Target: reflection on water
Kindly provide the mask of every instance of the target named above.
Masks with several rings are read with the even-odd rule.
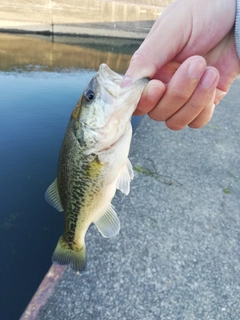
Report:
[[[98,42],[103,46],[103,42],[98,39],[85,38],[55,39],[59,41],[74,42],[74,45],[53,42],[40,38],[0,34],[0,108],[1,112],[0,123],[0,187],[1,191],[0,230],[0,248],[1,256],[0,273],[1,291],[0,300],[1,320],[18,319],[50,266],[52,253],[63,227],[63,216],[47,204],[44,199],[45,190],[55,177],[59,151],[69,117],[86,84],[98,68],[99,64],[104,62],[118,72],[124,72],[127,67],[130,57],[139,44],[123,42],[114,45],[114,41],[105,42],[104,51],[99,49]]]
[[[35,37],[0,34],[0,70],[7,72],[15,70],[34,71],[32,70],[43,71],[65,71],[83,69],[87,69],[98,70],[99,65],[104,62],[111,68],[117,72],[124,73],[127,67],[132,53],[137,49],[140,44],[139,40],[98,38],[82,37],[54,37],[53,42],[51,37]]]

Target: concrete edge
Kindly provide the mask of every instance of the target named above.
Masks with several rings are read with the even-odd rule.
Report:
[[[90,36],[102,37],[121,38],[139,40],[143,40],[146,36],[150,29],[150,28],[145,32],[138,32],[140,33],[135,32],[122,30],[118,29],[100,28],[73,27],[69,26],[62,26],[54,27],[54,31],[50,31],[50,29],[46,26],[40,25],[42,26],[26,27],[22,27],[0,28],[1,33],[24,34],[35,34],[46,35],[51,36],[49,35],[64,36],[85,36],[92,37]]]
[[[37,319],[39,313],[41,308],[44,306],[53,292],[54,289],[64,272],[67,266],[52,265],[40,284],[37,290],[21,317],[20,320],[33,320]]]

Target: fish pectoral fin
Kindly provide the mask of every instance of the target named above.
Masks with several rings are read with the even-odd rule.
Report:
[[[126,195],[128,195],[130,191],[130,182],[133,178],[134,175],[131,163],[129,159],[127,158],[126,164],[123,166],[119,174],[118,180],[116,185],[119,190]]]
[[[53,183],[49,186],[45,194],[45,200],[56,209],[60,212],[64,211],[64,210],[61,203],[58,191],[57,184],[57,179],[55,179]]]
[[[114,236],[118,234],[120,229],[120,222],[118,218],[116,213],[111,205],[110,205],[108,209],[106,211],[98,220],[94,222],[96,226],[99,231],[103,236],[104,237],[110,237]]]

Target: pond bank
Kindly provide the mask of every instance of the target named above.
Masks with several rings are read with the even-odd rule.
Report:
[[[71,0],[67,2],[60,0],[40,0],[36,3],[33,1],[19,0],[10,4],[8,0],[2,0],[0,6],[0,31],[51,34],[61,34],[101,36],[112,37],[140,39],[144,39],[154,22],[168,4],[172,2],[171,0],[155,0],[141,1],[133,0],[129,1],[125,0],[119,1],[91,0],[85,0],[79,1],[75,0]]]

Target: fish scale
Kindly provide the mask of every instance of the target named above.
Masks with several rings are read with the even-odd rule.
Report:
[[[116,213],[111,205],[111,201],[117,188],[127,195],[130,189],[130,182],[133,177],[133,171],[128,156],[132,134],[132,130],[130,120],[140,98],[142,92],[148,81],[146,78],[138,80],[127,88],[121,89],[120,85],[122,77],[110,69],[103,63],[96,74],[86,87],[71,115],[60,153],[57,177],[47,190],[45,196],[46,200],[59,211],[64,211],[64,231],[58,242],[52,257],[53,263],[62,265],[69,264],[74,271],[82,272],[86,267],[85,235],[89,227],[93,223],[104,237],[110,237],[116,235],[120,229],[120,223]]]

